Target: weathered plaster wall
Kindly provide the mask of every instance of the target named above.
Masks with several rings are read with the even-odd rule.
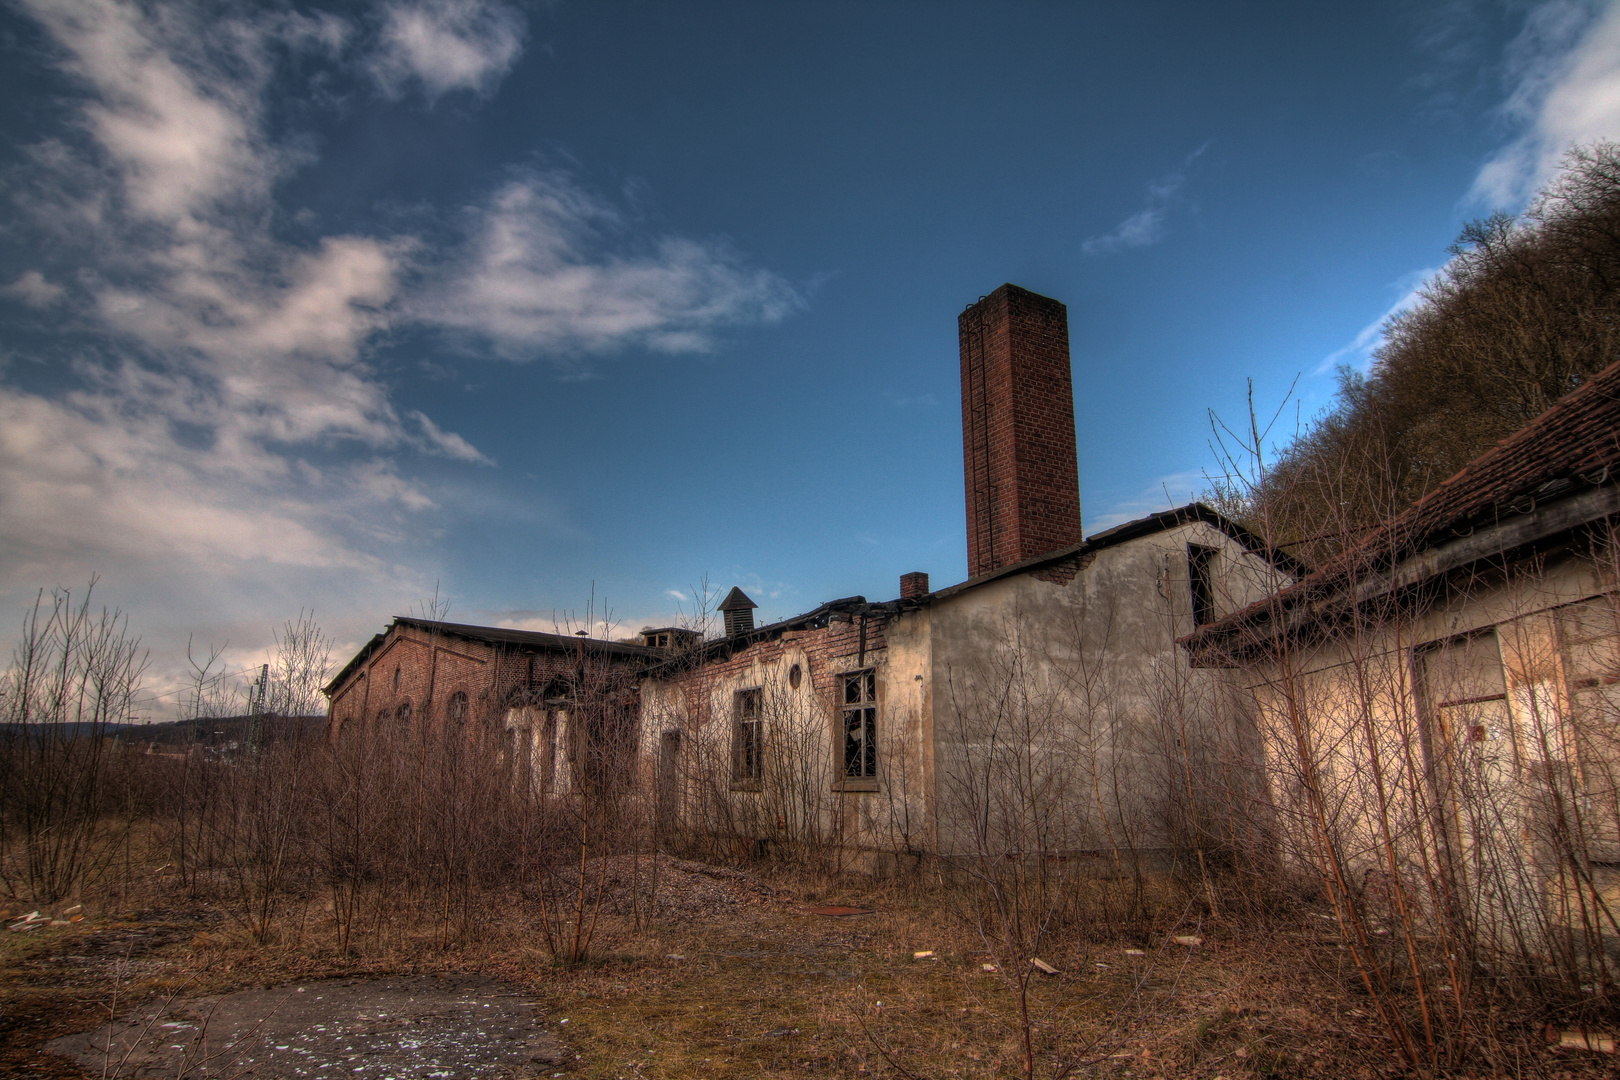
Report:
[[[861,649],[861,614],[848,620],[751,644],[726,658],[643,680],[640,746],[644,780],[656,798],[665,799],[684,831],[713,838],[838,846],[869,860],[873,853],[925,848],[928,828],[926,723],[927,615],[900,618],[866,617],[864,658]],[[876,675],[878,775],[875,781],[845,779],[842,758],[842,674],[870,668]],[[760,689],[764,728],[762,776],[756,781],[736,781],[733,766],[734,705],[738,691]],[[680,746],[678,767],[659,766],[677,732]],[[797,665],[801,680],[795,689],[789,675]]]
[[[1356,881],[1385,875],[1393,852],[1395,873],[1416,883],[1427,879],[1444,849],[1454,852],[1485,917],[1540,918],[1536,890],[1559,890],[1556,880],[1532,881],[1561,859],[1548,845],[1545,801],[1549,777],[1582,797],[1569,805],[1591,859],[1604,863],[1620,853],[1620,821],[1616,821],[1620,750],[1611,733],[1620,717],[1620,611],[1610,582],[1590,560],[1566,557],[1454,579],[1430,602],[1345,626],[1328,639],[1294,646],[1284,658],[1253,663],[1240,673],[1258,705],[1265,773],[1279,817],[1285,851],[1301,865],[1313,865],[1323,834]],[[1446,650],[1473,650],[1478,662],[1446,666],[1435,660]],[[1610,874],[1602,887],[1620,902],[1620,877]]]
[[[1231,611],[1263,596],[1278,576],[1274,568],[1202,521],[1100,549],[1065,583],[1026,573],[987,584],[934,604],[930,682],[934,685],[935,799],[940,817],[940,850],[962,852],[981,842],[972,834],[973,806],[994,794],[985,790],[988,760],[1038,746],[1031,758],[1047,791],[1063,790],[1062,813],[1044,825],[1060,838],[1053,845],[1126,857],[1133,853],[1161,853],[1172,845],[1174,830],[1188,828],[1200,794],[1187,783],[1239,733],[1217,704],[1223,686],[1219,674],[1191,669],[1175,638],[1192,630],[1188,544],[1217,549],[1214,571],[1219,610]]]

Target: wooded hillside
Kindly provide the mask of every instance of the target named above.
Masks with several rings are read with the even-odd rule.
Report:
[[[1367,375],[1343,368],[1335,407],[1301,432],[1254,486],[1232,501],[1251,526],[1307,561],[1316,564],[1413,502],[1620,356],[1620,144],[1601,143],[1571,151],[1561,172],[1520,216],[1498,214],[1465,226],[1444,269],[1421,290],[1421,303],[1390,320]]]

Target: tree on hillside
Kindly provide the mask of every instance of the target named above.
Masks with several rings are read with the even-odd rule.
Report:
[[[1620,357],[1620,144],[1603,142],[1570,151],[1561,170],[1521,216],[1499,214],[1468,224],[1451,248],[1448,264],[1421,290],[1419,304],[1391,319],[1367,375],[1342,368],[1336,404],[1290,444],[1241,506],[1245,517],[1264,522],[1273,539],[1313,563],[1333,555],[1360,533],[1410,505],[1474,458]]]

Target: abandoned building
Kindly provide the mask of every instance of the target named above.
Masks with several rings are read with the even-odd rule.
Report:
[[[954,853],[1000,842],[985,831],[1025,827],[983,811],[1005,795],[974,786],[1001,754],[1031,753],[1060,819],[1043,825],[1064,851],[1106,858],[1159,858],[1197,825],[1195,773],[1241,733],[1216,707],[1219,672],[1193,667],[1176,641],[1200,625],[1223,619],[1304,575],[1304,568],[1205,506],[1189,504],[1083,538],[1066,307],[1008,283],[969,307],[959,317],[968,580],[935,591],[924,572],[905,574],[895,600],[839,599],[789,619],[755,627],[752,600],[736,588],[719,604],[725,632],[710,641],[680,628],[645,629],[637,645],[401,618],[360,651],[328,686],[334,726],[463,718],[472,705],[507,728],[509,747],[538,791],[566,791],[570,785],[568,714],[583,671],[611,670],[635,682],[636,769],[660,831],[672,844],[696,836],[749,845],[829,844],[869,869],[920,853]]]
[[[1004,754],[1031,753],[1061,818],[1044,825],[1060,832],[1062,850],[1104,857],[1159,857],[1187,824],[1186,768],[1237,734],[1219,729],[1214,672],[1193,670],[1175,641],[1198,625],[1238,611],[1302,573],[1301,568],[1207,507],[1191,504],[1082,538],[1066,307],[1010,284],[970,306],[959,319],[969,581],[932,591],[926,573],[903,575],[896,600],[840,599],[789,619],[754,628],[748,598],[734,589],[723,604],[726,634],[651,667],[641,685],[641,752],[663,829],[776,843],[828,844],[851,853],[851,864],[875,868],[908,855],[961,853],[1004,841],[983,831],[1019,827],[984,811],[1008,795],[976,787]]]
[[[374,732],[388,725],[402,726],[425,720],[446,720],[454,724],[517,712],[512,725],[516,735],[535,736],[525,726],[528,716],[545,711],[545,702],[567,699],[587,672],[595,682],[617,681],[630,684],[647,664],[663,657],[661,650],[635,644],[495,627],[476,626],[397,616],[386,630],[374,636],[326,685],[332,734]]]
[[[1324,844],[1352,877],[1406,890],[1409,902],[1429,903],[1432,889],[1469,897],[1471,925],[1480,936],[1522,934],[1527,926],[1611,927],[1620,901],[1620,562],[1615,529],[1620,510],[1620,367],[1618,362],[1592,378],[1334,561],[1260,601],[1199,626],[1185,641],[1197,665],[1225,669],[1252,694],[1283,839],[1315,837],[1309,859],[1321,859]]]

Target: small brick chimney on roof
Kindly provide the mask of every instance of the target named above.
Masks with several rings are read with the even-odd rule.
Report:
[[[959,318],[969,577],[977,577],[1007,565],[1082,541],[1074,414],[1066,307],[1062,303],[1007,283],[965,310]]]
[[[930,591],[928,573],[919,571],[903,574],[900,578],[900,599],[909,599],[927,595]]]

